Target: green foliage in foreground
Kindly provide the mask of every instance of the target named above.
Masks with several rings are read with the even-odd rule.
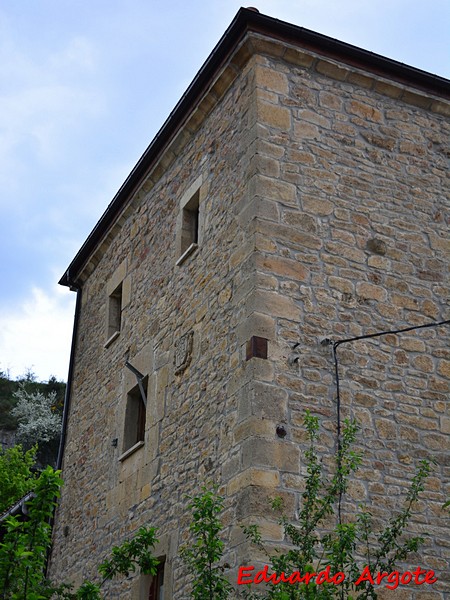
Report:
[[[389,573],[396,569],[396,564],[418,549],[423,540],[419,537],[404,538],[404,534],[412,513],[412,508],[424,486],[424,482],[430,472],[430,464],[425,460],[421,461],[417,472],[413,479],[403,507],[397,516],[391,518],[382,532],[374,533],[370,512],[361,508],[354,521],[342,522],[338,521],[333,531],[329,532],[324,531],[324,520],[335,513],[335,508],[347,491],[350,475],[356,471],[361,461],[361,456],[352,450],[358,430],[356,422],[347,420],[344,427],[340,447],[335,459],[335,474],[329,483],[325,478],[316,449],[319,435],[319,420],[306,411],[305,424],[309,440],[309,449],[305,452],[307,472],[302,506],[297,523],[291,523],[283,513],[283,506],[279,499],[274,500],[272,508],[281,511],[280,522],[283,526],[286,537],[291,546],[289,550],[281,550],[273,555],[265,550],[259,530],[255,525],[244,528],[247,537],[266,554],[268,563],[274,573],[290,575],[298,570],[301,574],[318,573],[329,567],[329,574],[344,573],[346,577],[342,583],[324,583],[317,585],[313,579],[308,583],[291,584],[285,581],[271,586],[263,593],[247,592],[243,595],[249,600],[263,599],[278,600],[340,600],[344,599],[375,600],[378,596],[373,584],[369,581],[362,581],[358,588],[354,585],[365,566],[369,566],[372,573],[380,571]]]
[[[266,552],[259,529],[255,524],[244,528],[247,538],[265,553],[272,573],[317,573],[328,568],[330,573],[345,572],[345,580],[339,584],[295,583],[281,582],[264,590],[238,590],[247,600],[352,600],[357,595],[358,599],[376,600],[377,593],[370,581],[365,581],[355,590],[354,581],[367,564],[372,573],[379,571],[391,572],[396,569],[396,564],[418,548],[422,541],[420,537],[405,538],[405,532],[412,513],[412,508],[424,486],[424,482],[430,471],[429,462],[422,461],[409,489],[404,506],[380,533],[374,533],[370,513],[362,508],[353,521],[343,523],[339,518],[333,531],[323,531],[325,520],[336,514],[336,507],[347,490],[350,476],[358,469],[362,456],[352,450],[358,428],[355,422],[347,421],[344,426],[339,450],[335,460],[335,474],[328,481],[317,453],[320,421],[306,412],[305,423],[310,445],[305,453],[307,471],[302,505],[297,522],[292,523],[284,513],[281,500],[275,498],[271,507],[279,513],[289,547],[273,553]],[[27,519],[11,516],[5,521],[6,532],[0,545],[0,600],[99,600],[103,598],[101,588],[106,581],[118,576],[125,576],[137,570],[155,576],[159,560],[152,555],[157,541],[156,528],[142,527],[133,538],[112,549],[111,558],[100,565],[98,583],[87,581],[76,591],[66,584],[55,587],[44,576],[45,563],[51,540],[50,521],[62,482],[59,473],[48,466],[35,482],[34,498],[29,502]],[[224,577],[221,562],[225,547],[221,539],[222,525],[220,517],[225,499],[218,495],[216,486],[203,487],[200,494],[190,498],[192,544],[181,551],[192,582],[191,600],[226,600],[235,596],[234,588]],[[31,468],[29,455],[24,462]]]
[[[0,548],[0,596],[1,600],[75,600],[99,600],[103,597],[100,591],[101,586],[107,581],[119,575],[126,576],[137,569],[146,574],[155,575],[158,561],[153,555],[153,550],[157,540],[155,527],[141,528],[132,540],[127,540],[121,545],[112,549],[111,558],[100,565],[99,572],[103,578],[99,583],[85,582],[76,592],[72,592],[72,586],[67,584],[55,586],[45,578],[45,569],[47,557],[51,542],[51,519],[62,484],[59,471],[55,471],[48,466],[40,475],[36,482],[33,498],[27,503],[27,518],[12,516],[8,517],[4,524],[5,532]]]
[[[23,496],[34,488],[37,477],[33,470],[37,448],[33,447],[29,450],[24,452],[21,446],[19,445],[6,450],[0,449],[0,515]]]
[[[182,549],[182,555],[190,571],[194,576],[193,588],[191,598],[195,600],[227,600],[233,588],[230,583],[223,577],[220,563],[224,550],[224,542],[219,538],[223,527],[218,515],[222,512],[224,499],[217,494],[217,485],[210,488],[204,486],[200,495],[191,498],[188,507],[193,513],[190,529],[194,537],[193,544]]]
[[[40,475],[35,485],[34,496],[27,504],[28,514],[26,519],[13,516],[7,517],[5,525],[6,531],[0,546],[0,586],[2,600],[38,600],[51,596],[43,596],[40,590],[45,587],[44,571],[48,549],[50,544],[51,532],[50,522],[62,482],[58,472],[54,471],[51,467],[47,467]]]
[[[105,582],[117,576],[127,576],[138,569],[145,574],[156,575],[159,560],[153,556],[154,547],[158,541],[155,527],[142,527],[132,539],[124,541],[120,546],[112,547],[111,558],[101,563],[98,570],[103,579],[98,583],[87,581],[74,593],[71,586],[66,584],[53,588],[49,584],[49,590],[53,591],[51,598],[63,600],[102,600],[101,588]]]

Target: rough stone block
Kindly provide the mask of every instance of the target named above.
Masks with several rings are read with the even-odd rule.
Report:
[[[319,60],[316,65],[316,69],[319,73],[340,81],[345,81],[349,73],[349,70],[335,63],[330,62],[323,60]]]
[[[284,422],[287,417],[288,397],[286,390],[281,389],[277,386],[255,381],[252,386],[251,396],[252,414],[261,418],[274,420],[280,422]],[[274,428],[272,435],[276,432]]]
[[[266,314],[258,312],[252,312],[245,320],[238,325],[237,330],[237,336],[240,344],[244,344],[251,336],[255,335],[266,338],[269,340],[275,340],[275,320]]]
[[[403,92],[403,90],[400,86],[384,81],[379,80],[375,82],[375,90],[380,93],[392,98],[400,98]]]
[[[255,82],[256,86],[266,88],[273,92],[284,95],[288,94],[288,88],[289,88],[287,76],[285,74],[270,68],[267,68],[256,64],[255,71]]]
[[[125,258],[121,263],[115,270],[111,277],[109,279],[107,285],[107,294],[110,295],[115,291],[118,286],[122,283],[126,276],[127,272],[127,261]]]
[[[273,437],[276,427],[276,421],[272,421],[267,419],[262,419],[257,415],[248,415],[246,419],[237,424],[234,430],[234,438],[236,442],[240,442],[245,439],[250,438],[254,436]],[[250,400],[253,392],[252,387],[253,384],[249,384],[248,389],[244,388],[242,392]]]
[[[338,290],[344,294],[354,294],[354,284],[351,280],[345,279],[338,277],[329,277],[328,282],[329,286],[333,288]]]
[[[438,365],[437,372],[441,375],[445,377],[450,379],[450,360],[440,360]]]
[[[280,475],[278,471],[250,468],[240,473],[229,482],[227,488],[227,493],[233,495],[239,491],[249,486],[259,486],[265,488],[274,489],[278,487],[280,483]]]
[[[285,51],[283,58],[287,61],[299,66],[310,67],[314,61],[314,57],[302,50],[296,49],[298,48],[288,47]]]
[[[132,285],[131,275],[129,275],[123,280],[122,289],[122,310],[128,306],[131,300],[131,295]]]
[[[375,419],[375,424],[378,435],[383,439],[394,439],[397,437],[397,433],[396,424],[392,420],[384,419]]]
[[[255,173],[259,173],[269,177],[275,178],[279,178],[280,174],[280,162],[274,158],[261,154],[257,154],[252,162]]]
[[[335,206],[332,202],[324,198],[307,196],[303,196],[301,199],[301,203],[305,211],[311,214],[321,216],[327,216],[333,213]]]
[[[385,289],[379,286],[364,282],[361,282],[356,284],[356,292],[362,297],[367,299],[371,299],[379,301],[385,301],[387,297],[387,293]]]
[[[383,120],[382,112],[369,104],[359,101],[355,100],[347,101],[346,108],[348,113],[353,114],[365,120],[381,123]]]
[[[284,277],[298,281],[307,281],[309,278],[309,269],[299,262],[289,259],[282,258],[275,256],[265,256],[258,253],[256,256],[255,265],[258,270],[267,271],[281,277]]]
[[[298,113],[298,119],[301,121],[307,121],[308,123],[312,123],[324,129],[330,129],[331,125],[330,120],[326,118],[314,111],[307,109],[301,109]]]
[[[249,315],[255,312],[257,312],[273,316],[285,318],[294,321],[300,321],[300,309],[291,298],[285,297],[275,292],[260,290],[256,290],[248,299],[246,302],[246,313]]]
[[[304,121],[296,121],[294,124],[294,135],[296,139],[319,139],[321,135],[319,127],[314,124],[309,123]]]
[[[242,446],[242,463],[244,468],[255,467],[266,467],[279,469],[287,472],[298,473],[300,466],[300,456],[299,449],[297,445],[287,441],[280,441],[254,437],[243,441]]]
[[[306,232],[298,231],[296,228],[280,224],[271,223],[259,220],[255,224],[255,228],[257,232],[270,236],[275,240],[283,243],[287,246],[297,250],[302,250],[305,248],[317,250],[321,248],[323,243],[321,237],[318,235],[314,235]]]
[[[367,89],[371,89],[374,85],[374,81],[373,77],[365,75],[360,72],[350,72],[347,79],[348,82]]]
[[[272,502],[275,497],[280,497],[284,504],[287,516],[294,515],[295,503],[295,499],[294,494],[277,490],[275,492],[271,489],[254,486],[249,486],[237,494],[236,502],[236,515],[237,519],[243,519],[252,516],[256,516],[265,517],[270,509]]]
[[[270,104],[261,100],[259,100],[257,104],[257,110],[258,120],[265,125],[286,131],[290,129],[291,125],[291,115],[289,109],[278,105]]]
[[[291,204],[296,204],[296,198],[297,190],[295,185],[260,175],[256,178],[256,186],[255,193],[259,196],[279,201],[279,202]]]

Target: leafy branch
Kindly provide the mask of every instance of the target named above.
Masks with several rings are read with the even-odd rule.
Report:
[[[404,538],[406,528],[411,518],[413,506],[424,489],[425,481],[432,468],[428,461],[422,459],[407,494],[404,506],[398,515],[391,518],[388,525],[377,536],[372,533],[372,519],[370,513],[361,507],[353,522],[341,522],[340,505],[343,494],[347,493],[350,476],[356,472],[361,462],[361,455],[352,449],[359,429],[355,421],[345,420],[341,442],[335,457],[335,473],[329,482],[325,476],[317,451],[317,444],[319,437],[319,420],[306,411],[304,421],[310,445],[305,453],[306,471],[305,491],[302,496],[303,502],[297,521],[293,524],[285,514],[281,499],[277,498],[272,502],[272,508],[281,512],[280,522],[283,526],[286,538],[291,546],[288,550],[282,549],[271,555],[265,550],[259,529],[255,524],[242,528],[248,539],[260,549],[264,550],[275,573],[318,573],[329,568],[329,573],[342,573],[346,575],[339,584],[327,582],[319,585],[312,579],[308,582],[295,584],[283,581],[271,586],[264,592],[244,591],[246,599],[308,600],[352,599],[355,592],[359,600],[378,598],[374,586],[370,581],[364,581],[356,588],[354,584],[361,572],[362,567],[368,566],[372,573],[380,571],[392,572],[396,564],[418,549],[423,540],[419,537]],[[326,517],[335,513],[337,504],[337,523],[331,533],[324,530]]]
[[[226,600],[231,592],[232,586],[224,577],[222,573],[223,568],[218,564],[223,555],[224,544],[220,537],[222,526],[219,515],[223,509],[224,498],[217,494],[218,487],[214,485],[202,487],[202,493],[193,497],[189,497],[190,501],[188,508],[194,512],[190,526],[190,530],[194,537],[194,541],[191,546],[182,548],[181,554],[194,576],[192,595],[193,600]]]

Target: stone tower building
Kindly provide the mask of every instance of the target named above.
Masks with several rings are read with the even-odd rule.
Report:
[[[301,500],[304,439],[302,419],[306,408],[319,415],[324,429],[323,450],[330,455],[335,451],[338,421],[350,414],[360,420],[365,461],[350,490],[354,501],[368,502],[381,523],[399,507],[419,458],[435,458],[436,464],[411,528],[429,536],[416,563],[436,571],[439,581],[427,590],[407,585],[400,597],[441,598],[449,591],[446,557],[448,541],[444,510],[450,419],[447,410],[450,370],[446,306],[448,249],[445,211],[448,200],[449,81],[247,9],[241,9],[70,265],[60,282],[78,292],[65,418],[62,467],[65,484],[57,513],[50,576],[77,582],[95,575],[97,563],[117,544],[145,523],[159,527],[158,555],[164,557],[163,600],[185,598],[186,572],[178,551],[187,538],[186,494],[196,493],[205,481],[216,480],[226,497],[225,522],[230,581],[236,582],[237,567],[257,559],[241,535],[240,524],[258,522],[267,542],[281,542],[283,532],[268,509],[271,497],[281,496],[292,515]],[[111,587],[109,598],[149,598],[150,578],[136,576]]]

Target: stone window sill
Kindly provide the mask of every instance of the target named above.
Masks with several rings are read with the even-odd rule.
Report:
[[[198,249],[198,244],[196,243],[192,243],[178,259],[176,262],[176,266],[178,266],[182,264],[186,259]]]
[[[130,448],[123,453],[122,454],[118,459],[121,463],[123,461],[139,449],[143,447],[144,445],[144,441],[139,441]]]
[[[104,347],[107,348],[119,337],[120,333],[120,331],[116,331],[108,338],[109,339],[105,342]]]

